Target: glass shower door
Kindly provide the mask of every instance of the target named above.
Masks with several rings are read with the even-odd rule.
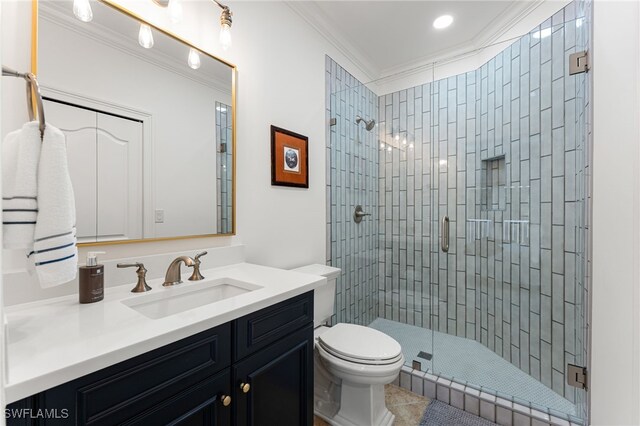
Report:
[[[373,92],[349,74],[334,61],[327,57],[327,108],[326,115],[328,128],[327,149],[327,214],[328,226],[327,257],[331,265],[342,269],[337,281],[335,305],[335,314],[332,318],[332,324],[349,323],[367,326],[378,317],[379,307],[378,227],[378,161],[377,128],[368,129],[365,121],[377,120],[377,97]],[[367,214],[357,221],[354,214],[357,206],[361,206],[363,212]]]
[[[430,198],[432,236],[430,297],[432,302],[433,350],[433,373],[505,400],[573,421],[587,418],[586,392],[568,384],[568,364],[587,366],[588,248],[589,74],[568,75],[568,57],[572,53],[588,49],[589,3],[573,2],[521,39],[473,53],[488,60],[475,70],[451,77],[445,65],[436,67],[432,93],[431,170],[433,181]]]
[[[431,84],[427,83],[420,86],[380,96],[378,100],[379,118],[378,134],[379,148],[379,193],[380,295],[380,317],[374,326],[390,335],[401,343],[406,365],[422,371],[431,371],[433,350],[432,303],[430,285],[432,279],[430,266],[432,240],[430,199],[431,191]]]

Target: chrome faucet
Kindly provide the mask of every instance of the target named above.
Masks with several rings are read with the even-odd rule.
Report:
[[[191,257],[185,256],[180,256],[172,261],[166,273],[165,281],[162,286],[170,286],[182,283],[181,276],[181,263],[183,263],[187,266],[192,266],[196,263],[194,261]]]

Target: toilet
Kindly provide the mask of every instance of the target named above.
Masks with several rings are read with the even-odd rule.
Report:
[[[388,335],[374,329],[354,324],[339,323],[330,328],[325,325],[330,319],[334,310],[336,282],[340,269],[324,265],[316,264],[294,269],[298,272],[327,277],[327,283],[316,289],[314,293],[314,413],[332,425],[343,426],[383,426],[392,425],[395,417],[385,406],[384,386],[394,381],[398,375],[404,362],[400,344]]]

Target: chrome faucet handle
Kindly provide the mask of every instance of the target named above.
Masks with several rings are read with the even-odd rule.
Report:
[[[137,267],[136,273],[138,277],[138,281],[135,287],[130,291],[136,293],[145,292],[153,289],[146,283],[146,275],[147,269],[145,268],[143,263],[135,263],[128,264],[124,263],[118,263],[116,267],[120,268]]]
[[[172,261],[167,271],[163,285],[164,286],[171,286],[182,283],[181,274],[181,263],[183,263],[187,266],[192,266],[196,263],[191,257],[185,256],[180,256]]]
[[[201,265],[200,257],[201,257],[208,254],[208,252],[207,251],[203,251],[195,256],[194,259],[193,272],[191,276],[189,278],[190,281],[195,281],[202,280],[205,278],[200,272],[200,263]]]

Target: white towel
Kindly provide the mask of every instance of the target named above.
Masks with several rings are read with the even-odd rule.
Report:
[[[46,288],[65,283],[74,279],[77,273],[76,218],[75,202],[71,180],[68,168],[65,136],[59,129],[47,124],[45,130],[44,139],[41,145],[41,151],[37,179],[38,213],[35,228],[35,234],[33,251],[30,255],[34,262],[38,278],[41,286]]]
[[[33,245],[36,220],[38,210],[37,199],[37,170],[40,156],[41,144],[38,122],[28,122],[22,128],[7,135],[2,145],[3,237],[3,247],[10,249],[32,249]]]

